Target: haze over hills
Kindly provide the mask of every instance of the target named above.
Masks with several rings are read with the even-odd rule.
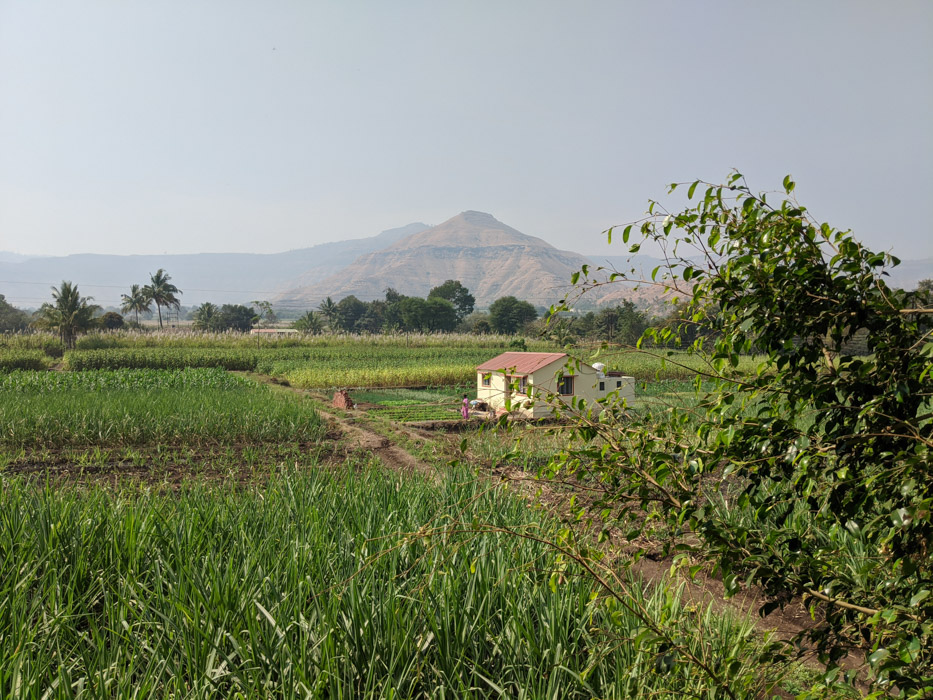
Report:
[[[289,306],[305,305],[313,308],[328,295],[335,300],[351,295],[365,301],[382,298],[388,286],[405,295],[426,296],[430,289],[449,279],[459,280],[474,294],[478,307],[485,307],[501,296],[511,295],[538,305],[548,305],[562,298],[569,289],[571,275],[589,262],[584,256],[555,248],[541,239],[524,234],[484,212],[466,211],[434,227],[407,237],[386,248],[363,255],[350,265],[316,284],[287,291],[275,300]]]
[[[49,287],[67,279],[78,284],[83,295],[92,295],[101,306],[118,306],[121,293],[127,293],[132,284],[144,284],[157,269],[164,268],[183,292],[181,300],[185,306],[198,305],[206,301],[217,303],[245,303],[257,299],[268,299],[285,289],[301,284],[312,284],[353,261],[360,255],[391,244],[400,239],[428,228],[424,223],[414,223],[385,231],[376,236],[322,244],[307,248],[272,254],[230,253],[212,253],[177,255],[113,255],[83,254],[58,257],[31,258],[18,262],[0,261],[0,292],[12,303],[21,307],[37,307],[50,299]]]
[[[382,232],[377,236],[330,243],[274,254],[207,253],[191,255],[72,255],[61,257],[33,257],[0,252],[0,293],[19,308],[34,308],[51,299],[49,287],[70,279],[102,306],[116,306],[132,284],[144,284],[158,268],[164,268],[184,293],[180,300],[187,307],[210,301],[214,303],[248,303],[256,299],[272,300],[278,309],[312,310],[327,296],[337,301],[352,294],[365,301],[381,299],[389,286],[406,295],[426,296],[430,289],[449,279],[460,280],[476,296],[477,308],[484,308],[501,296],[512,295],[544,307],[559,300],[569,291],[571,275],[586,265],[628,272],[633,267],[645,280],[661,261],[652,257],[598,254],[586,256],[558,249],[539,238],[518,231],[484,212],[466,211],[434,227],[416,223]],[[585,304],[618,303],[626,299],[649,311],[663,312],[660,290],[647,284],[635,289],[631,283],[609,285],[585,296]],[[889,284],[912,290],[920,279],[933,278],[933,257],[922,260],[907,260],[889,273]],[[607,253],[623,250],[607,246]]]

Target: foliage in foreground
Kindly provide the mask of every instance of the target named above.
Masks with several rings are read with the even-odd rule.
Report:
[[[665,345],[682,337],[694,338],[690,350],[709,364],[703,395],[685,410],[675,407],[644,422],[580,419],[576,433],[583,438],[603,437],[605,450],[570,450],[552,469],[600,478],[610,493],[604,501],[635,537],[659,522],[673,535],[671,548],[712,563],[732,593],[745,584],[758,585],[770,599],[766,611],[796,596],[808,601],[820,622],[806,634],[833,675],[840,658],[851,650],[861,651],[878,690],[918,698],[933,694],[933,368],[933,344],[914,295],[887,287],[880,273],[896,259],[866,250],[848,234],[811,220],[805,209],[789,199],[794,184],[786,178],[783,199],[776,205],[751,192],[737,174],[724,185],[691,184],[689,198],[701,187],[700,203],[676,215],[656,211],[639,227],[643,237],[665,249],[669,267],[655,271],[657,280],[687,298],[683,326],[648,330],[644,344]],[[763,353],[756,375],[737,378],[729,374],[743,354]],[[870,354],[857,357],[844,352],[855,333],[864,335]],[[623,230],[626,243],[636,225]]]
[[[261,489],[212,488],[195,484],[175,494],[148,490],[44,489],[6,479],[0,501],[0,696],[33,697],[87,695],[114,697],[528,697],[755,697],[780,670],[752,663],[757,645],[749,626],[713,615],[709,610],[683,605],[672,591],[646,592],[641,585],[630,586],[630,601],[664,626],[660,636],[612,600],[596,595],[592,581],[574,575],[540,539],[555,536],[522,501],[486,487],[467,472],[454,472],[440,486],[387,474],[369,463],[336,475],[323,470],[283,475]],[[715,665],[718,681],[668,652],[671,644],[682,646],[699,662]]]

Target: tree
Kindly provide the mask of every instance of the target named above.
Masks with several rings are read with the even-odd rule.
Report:
[[[155,274],[150,275],[150,284],[143,289],[145,293],[151,301],[155,302],[157,306],[160,330],[162,327],[162,318],[161,309],[162,307],[179,309],[180,303],[176,295],[183,294],[175,285],[170,282],[171,278],[161,267]]]
[[[451,302],[456,312],[456,320],[458,323],[473,311],[475,303],[475,298],[461,282],[456,280],[447,280],[443,284],[431,289],[428,295],[428,299],[436,297],[444,299]]]
[[[152,299],[148,294],[148,287],[143,287],[135,284],[131,286],[130,294],[121,294],[121,311],[125,314],[133,312],[135,316],[135,322],[138,327],[139,324],[138,316],[140,312],[151,312],[151,307]]]
[[[610,342],[617,342],[629,344],[635,343],[647,327],[647,319],[635,306],[633,302],[626,300],[619,305],[601,309],[595,319],[595,326],[599,329],[601,338]]]
[[[424,299],[417,297],[405,297],[393,305],[398,315],[400,329],[407,332],[417,332],[425,329],[428,323],[428,311],[426,303]]]
[[[29,315],[25,312],[14,307],[7,302],[4,295],[0,294],[0,332],[20,331],[25,329],[28,325],[29,321]]]
[[[60,288],[52,287],[52,295],[54,303],[44,303],[38,311],[35,323],[38,327],[42,327],[57,330],[63,344],[69,349],[73,349],[77,335],[88,330],[94,326],[94,316],[99,309],[97,305],[89,304],[94,298],[80,296],[77,286],[68,281],[62,281]]]
[[[98,320],[101,327],[107,330],[116,330],[122,328],[125,324],[123,316],[118,313],[112,311],[108,311],[101,316]]]
[[[256,308],[256,311],[259,325],[266,328],[271,327],[275,324],[278,319],[276,314],[273,309],[270,301],[251,301],[251,305]]]
[[[338,312],[337,305],[329,296],[319,304],[319,310],[323,316],[329,328],[333,329],[336,328],[338,320]]]
[[[643,238],[629,248],[634,254],[645,241],[661,248],[666,260],[656,279],[683,298],[681,318],[716,332],[680,338],[681,325],[647,329],[641,343],[662,346],[679,341],[707,363],[698,401],[683,410],[676,407],[643,418],[611,405],[600,419],[580,412],[575,434],[589,442],[551,463],[550,473],[600,480],[609,494],[596,506],[615,516],[611,523],[636,538],[654,522],[662,522],[669,539],[668,550],[714,566],[729,593],[754,584],[768,597],[763,614],[796,597],[806,601],[820,622],[805,633],[829,668],[850,651],[861,650],[880,690],[898,689],[903,697],[926,697],[933,692],[933,471],[930,397],[933,393],[933,340],[922,328],[910,293],[888,288],[881,273],[897,259],[868,250],[846,233],[816,222],[791,196],[795,184],[787,177],[778,203],[752,192],[737,173],[721,186],[697,181],[687,187],[689,200],[701,189],[697,205],[672,215],[653,202],[646,221],[624,227],[620,236],[626,244],[635,230]],[[751,377],[734,375],[741,354],[760,354],[760,367]],[[845,346],[857,332],[867,337],[869,355],[846,355]],[[582,270],[583,291],[600,285]],[[601,451],[590,448],[597,435],[604,442]]]
[[[489,310],[491,325],[496,332],[504,334],[516,333],[524,324],[537,318],[538,314],[536,309],[528,302],[519,300],[513,296],[505,296],[494,301]]]
[[[217,314],[216,330],[233,330],[244,333],[250,331],[257,319],[257,316],[251,308],[240,304],[224,304],[220,308]]]
[[[336,304],[337,314],[337,328],[350,332],[358,330],[357,324],[366,312],[366,304],[353,295],[349,295]]]
[[[919,301],[921,306],[926,307],[933,306],[933,279],[923,279],[918,283],[914,293]]]
[[[300,332],[315,335],[319,333],[323,330],[323,325],[318,315],[314,314],[313,310],[308,310],[293,323],[292,327]]]
[[[224,330],[221,326],[223,321],[220,315],[220,311],[216,305],[210,302],[205,302],[198,307],[192,312],[193,327],[198,330],[204,331],[213,330]]]
[[[426,329],[435,332],[450,332],[455,329],[459,321],[457,312],[453,303],[444,298],[436,297],[429,297],[425,302],[428,319]]]
[[[388,306],[385,301],[375,300],[366,304],[366,311],[358,321],[357,326],[358,330],[363,332],[376,333],[385,330],[386,322],[386,313]]]

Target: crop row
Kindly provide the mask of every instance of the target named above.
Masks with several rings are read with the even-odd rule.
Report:
[[[204,368],[187,368],[179,370],[137,370],[123,369],[86,372],[15,372],[0,376],[0,395],[12,392],[35,394],[70,391],[106,391],[121,390],[146,392],[151,391],[187,389],[194,390],[216,389],[233,390],[255,387],[254,383],[220,369]]]
[[[0,594],[0,659],[0,698],[84,695],[93,697],[488,697],[568,698],[713,697],[725,686],[744,696],[761,696],[773,669],[748,662],[756,643],[748,625],[713,616],[700,605],[685,606],[669,591],[630,585],[631,604],[664,621],[665,636],[644,632],[640,621],[612,599],[599,597],[592,581],[569,569],[539,540],[555,537],[554,529],[521,500],[493,491],[466,472],[453,474],[441,485],[385,474],[370,464],[335,475],[320,469],[285,475],[258,489],[188,487],[177,494],[103,489],[37,489],[13,480],[0,491]],[[663,640],[675,637],[694,657],[716,664],[717,682],[711,684],[687,654],[664,656]],[[525,530],[532,536],[522,540],[495,528]],[[449,522],[428,538],[425,531]]]
[[[293,444],[320,441],[325,431],[321,419],[306,400],[244,380],[228,377],[221,371],[184,370],[176,372],[145,372],[136,378],[131,371],[77,375],[50,373],[13,373],[4,378],[0,388],[0,444],[31,449],[73,446],[151,445],[216,445],[220,444],[278,442]]]
[[[718,371],[729,372],[737,374],[754,374],[763,358],[751,356],[741,356],[737,367],[725,366],[718,369],[700,356],[681,351],[673,351],[663,349],[641,350],[611,350],[592,353],[588,361],[605,363],[608,370],[620,371],[639,380],[692,380],[700,373],[715,375]]]
[[[332,333],[291,337],[256,337],[241,333],[215,333],[190,330],[154,331],[103,331],[80,336],[77,341],[78,350],[160,348],[201,348],[250,349],[263,348],[282,349],[295,347],[304,348],[374,347],[414,347],[418,348],[439,347],[457,347],[493,349],[506,349],[515,338],[511,336],[496,335],[446,334],[362,334]],[[40,350],[51,356],[61,356],[63,349],[61,341],[57,335],[46,332],[0,334],[0,349]],[[530,350],[549,350],[554,346],[546,341],[525,339]]]
[[[44,352],[37,350],[0,349],[0,374],[17,370],[44,370],[49,368],[49,358]]]

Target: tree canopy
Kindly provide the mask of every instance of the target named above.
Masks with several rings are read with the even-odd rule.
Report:
[[[77,286],[69,281],[63,281],[58,288],[52,287],[53,303],[44,303],[37,312],[35,323],[38,327],[50,328],[57,331],[64,346],[70,349],[74,348],[77,335],[88,330],[94,326],[94,316],[99,310],[98,306],[90,303],[93,297],[81,297]]]
[[[428,299],[435,298],[442,298],[452,303],[456,313],[456,322],[459,323],[474,310],[475,298],[463,284],[457,280],[447,280],[443,284],[431,289],[428,295]]]
[[[496,332],[506,334],[516,333],[527,323],[535,320],[538,316],[537,311],[533,305],[526,301],[519,301],[514,295],[497,298],[490,306],[489,313],[491,326]]]
[[[25,312],[16,308],[7,302],[4,295],[0,294],[0,332],[20,331],[25,329],[29,323],[29,315]]]
[[[157,305],[160,329],[163,325],[161,310],[162,307],[179,309],[180,302],[177,296],[183,293],[175,285],[171,283],[171,276],[166,273],[161,267],[156,273],[150,275],[150,283],[144,289],[144,294],[153,302]]]

